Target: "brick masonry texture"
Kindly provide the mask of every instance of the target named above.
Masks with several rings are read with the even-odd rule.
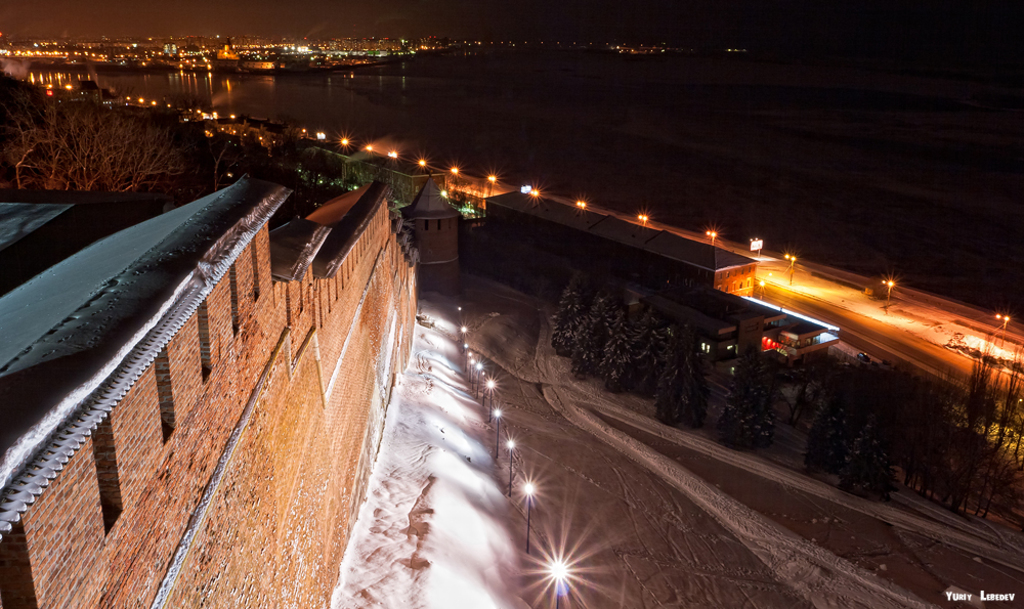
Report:
[[[309,271],[301,281],[280,283],[271,281],[268,230],[262,229],[206,298],[203,322],[198,311],[170,341],[163,357],[154,362],[29,510],[16,530],[0,539],[0,609],[23,607],[150,607],[193,514],[203,514],[164,607],[328,607],[344,550],[380,442],[386,406],[396,372],[407,366],[416,306],[416,274],[393,235],[387,208],[381,208],[334,279],[315,279]],[[248,401],[256,403],[205,512],[196,509]],[[105,530],[101,499],[121,509]],[[173,411],[172,429],[162,425],[161,408]],[[264,369],[269,371],[260,391],[255,391]]]

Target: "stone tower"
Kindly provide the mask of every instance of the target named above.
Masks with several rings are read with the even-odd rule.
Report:
[[[433,290],[448,294],[458,294],[459,288],[458,235],[460,214],[444,197],[434,181],[428,179],[412,204],[403,210],[404,217],[414,223],[416,244],[420,254],[419,283],[422,290]]]

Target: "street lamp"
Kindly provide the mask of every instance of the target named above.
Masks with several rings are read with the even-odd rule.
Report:
[[[526,542],[526,551],[528,555],[530,552],[530,523],[533,498],[535,491],[535,486],[529,482],[524,485],[524,491],[526,495],[527,509],[527,519]]]
[[[511,497],[512,493],[513,467],[513,453],[515,446],[515,441],[511,438],[507,440],[506,444],[509,454],[509,485],[508,496]]]
[[[549,572],[549,576],[555,583],[556,609],[560,607],[560,599],[563,590],[568,594],[568,565],[561,559],[556,559],[550,563],[548,568]]]
[[[493,175],[489,175],[487,179],[492,184],[496,183],[497,179],[497,176]]]
[[[761,289],[761,297],[762,301],[764,299],[766,282],[763,279],[759,281],[759,285]]]
[[[790,261],[789,274],[790,272],[790,285],[794,284],[793,283],[793,277],[795,273],[795,263],[797,259],[796,255],[785,254],[785,259]]]
[[[646,225],[649,219],[649,216],[645,214],[638,214],[638,219],[645,228],[647,226]]]
[[[706,230],[706,235],[710,237],[712,245],[714,248],[716,242],[717,236],[717,232],[713,230],[708,230],[707,232]]]
[[[496,382],[492,379],[488,379],[486,383],[488,401],[489,405],[493,405],[493,393],[496,386]]]
[[[1005,345],[1005,336],[1006,328],[1011,318],[1009,315],[996,314],[996,319],[1002,321],[1001,334],[1001,345]]]
[[[418,161],[418,165],[421,167],[426,167],[427,163],[425,159],[419,159]]]
[[[581,209],[585,211],[587,204],[584,200],[579,200],[576,202],[576,206]]]
[[[496,437],[495,454],[495,458],[497,461],[500,442],[500,427],[502,411],[499,409],[494,409],[493,412],[494,419],[496,423]]]
[[[887,299],[885,309],[886,315],[888,315],[888,310],[890,305],[891,299],[891,294],[894,287],[896,283],[891,279],[883,280],[881,283],[887,287]]]

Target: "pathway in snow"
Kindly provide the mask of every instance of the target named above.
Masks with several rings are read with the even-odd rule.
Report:
[[[468,395],[458,367],[458,349],[440,328],[416,327],[413,364],[399,379],[387,415],[382,443],[369,485],[367,500],[361,509],[341,567],[340,579],[332,599],[332,609],[394,608],[411,609],[523,609],[527,606],[517,598],[519,560],[506,527],[508,505],[494,480],[492,459],[482,442],[487,433],[475,402]]]

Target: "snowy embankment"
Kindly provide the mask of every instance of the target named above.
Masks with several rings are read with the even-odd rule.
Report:
[[[528,606],[514,594],[518,558],[507,529],[507,503],[492,474],[493,462],[483,438],[488,436],[477,405],[459,374],[462,356],[452,339],[455,327],[436,314],[431,316],[434,327],[416,326],[412,367],[398,380],[387,414],[381,449],[371,477],[368,494],[350,538],[332,601],[332,609],[387,608],[459,609],[522,608]]]

